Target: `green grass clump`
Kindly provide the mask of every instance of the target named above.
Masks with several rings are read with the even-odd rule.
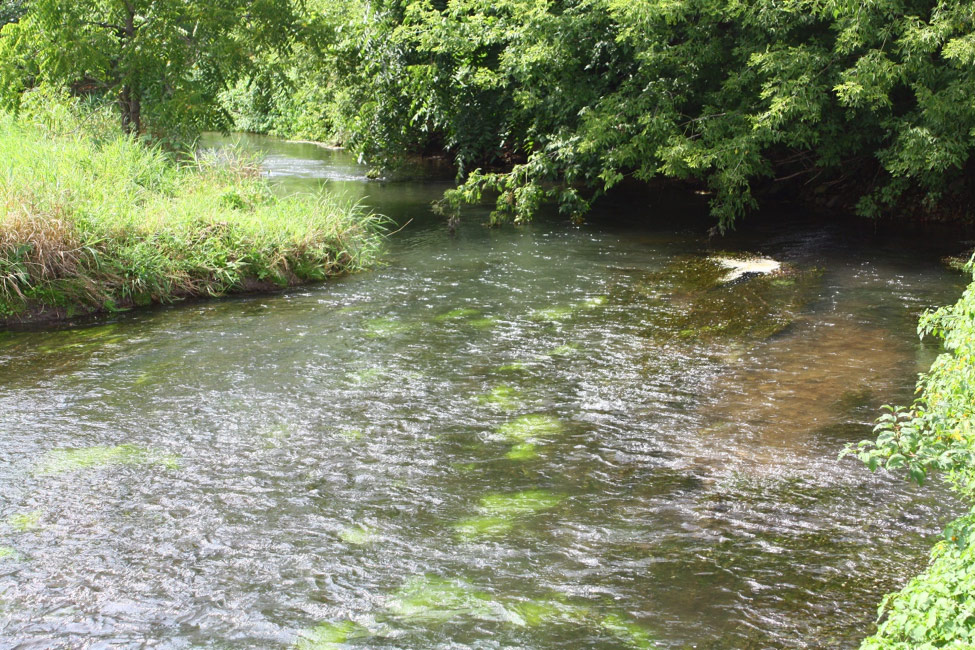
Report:
[[[378,217],[323,196],[274,197],[256,162],[234,153],[200,153],[179,161],[172,155],[114,130],[106,120],[92,119],[78,110],[65,110],[56,121],[0,113],[0,323],[111,310],[124,307],[321,281],[332,275],[358,270],[375,259],[381,242]]]
[[[36,468],[34,474],[40,476],[48,476],[107,466],[124,465],[158,465],[171,469],[177,467],[178,461],[176,456],[132,445],[127,444],[113,447],[100,446],[76,449],[58,449],[50,450]]]

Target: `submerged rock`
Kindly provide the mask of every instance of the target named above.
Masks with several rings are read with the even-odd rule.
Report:
[[[733,256],[689,257],[675,260],[662,270],[648,274],[634,282],[619,287],[622,299],[645,307],[643,318],[648,336],[665,340],[727,339],[731,341],[765,339],[781,331],[795,321],[805,304],[816,297],[821,273],[816,270],[802,271],[765,258],[737,258]]]
[[[710,259],[729,271],[721,278],[722,282],[732,282],[741,278],[747,275],[762,275],[774,273],[782,269],[782,263],[769,258],[757,257],[752,258],[712,257]]]

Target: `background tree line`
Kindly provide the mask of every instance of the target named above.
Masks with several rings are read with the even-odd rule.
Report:
[[[855,209],[862,214],[970,220],[975,206],[975,167],[971,161],[975,126],[975,1],[963,0],[339,0],[84,1],[24,0],[14,8],[0,40],[2,98],[12,105],[23,90],[39,83],[59,83],[115,100],[131,130],[155,133],[229,127],[344,143],[377,167],[394,165],[408,154],[446,152],[459,167],[458,189],[447,194],[446,208],[495,196],[495,220],[526,220],[549,200],[574,219],[582,216],[596,198],[628,178],[682,180],[706,188],[722,228],[756,205],[756,196],[782,189]]]

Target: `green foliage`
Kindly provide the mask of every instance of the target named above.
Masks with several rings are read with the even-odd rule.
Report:
[[[296,8],[291,0],[128,0],[121,2],[106,0],[81,0],[67,3],[56,0],[31,0],[17,22],[6,25],[0,33],[0,99],[16,107],[24,90],[37,85],[69,86],[80,94],[91,95],[117,102],[125,129],[140,134],[146,125],[156,136],[198,130],[225,120],[216,102],[217,94],[252,68],[252,51],[284,53],[293,41],[297,30]]]
[[[327,57],[339,74],[333,83],[347,100],[332,107],[349,145],[374,164],[393,165],[408,151],[448,150],[459,168],[461,186],[447,193],[442,207],[450,212],[467,203],[494,200],[493,222],[528,220],[549,200],[570,217],[581,218],[596,198],[628,177],[645,180],[661,177],[705,184],[722,228],[756,204],[753,192],[774,180],[808,183],[822,193],[842,190],[864,215],[878,215],[908,204],[920,212],[962,210],[972,195],[970,155],[975,134],[975,109],[969,99],[975,75],[975,2],[939,0],[852,2],[825,0],[693,0],[677,3],[664,0],[372,0],[370,9],[333,28],[336,35]]]
[[[158,148],[148,147],[121,133],[106,109],[87,110],[58,102],[38,101],[32,93],[26,96],[20,120],[0,113],[0,320],[30,316],[39,310],[99,311],[195,296],[211,296],[263,286],[268,287],[319,281],[337,273],[356,270],[374,258],[379,246],[377,219],[354,207],[343,206],[326,196],[274,197],[254,160],[232,154],[200,153],[178,163]]]
[[[975,281],[955,305],[928,312],[921,318],[918,331],[921,336],[930,335],[942,340],[946,351],[937,358],[928,372],[918,382],[919,397],[911,407],[887,407],[888,412],[879,418],[875,427],[876,440],[858,443],[855,452],[870,468],[903,469],[920,485],[931,471],[944,472],[957,489],[969,496],[975,496]]]
[[[911,479],[920,484],[933,472],[942,472],[957,491],[970,500],[975,496],[975,365],[975,287],[974,281],[955,305],[929,312],[922,317],[918,329],[920,336],[930,335],[942,339],[945,350],[918,383],[919,398],[909,407],[889,407],[875,427],[877,438],[847,449],[845,453],[854,453],[870,467],[905,471]],[[975,511],[948,525],[943,539],[933,550],[931,563],[925,572],[913,580],[900,592],[886,597],[880,609],[881,621],[877,634],[863,642],[863,650],[896,650],[939,648],[968,648],[975,644],[975,515]],[[968,272],[974,271],[969,261]]]
[[[877,633],[864,641],[860,650],[925,650],[939,648],[970,648],[975,646],[975,548],[969,532],[975,524],[975,512],[954,522],[946,533],[946,539],[939,542],[933,550],[931,563],[925,572],[912,580],[899,592],[886,597],[880,611],[886,617],[881,621]]]

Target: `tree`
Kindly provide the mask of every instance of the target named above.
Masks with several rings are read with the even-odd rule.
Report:
[[[17,21],[26,10],[24,4],[23,0],[7,0],[0,5],[0,27],[8,23]]]
[[[659,177],[690,181],[710,193],[712,209],[724,229],[756,204],[756,193],[776,188],[834,197],[865,215],[900,214],[970,218],[975,209],[975,107],[970,98],[975,82],[975,1],[966,0],[577,0],[372,0],[372,14],[355,33],[359,59],[342,82],[358,100],[349,104],[350,145],[380,165],[407,150],[440,146],[452,154],[460,170],[461,187],[447,195],[449,207],[496,196],[495,220],[528,220],[544,201],[555,200],[566,214],[581,217],[595,199],[628,176],[644,181]]]
[[[148,126],[156,135],[201,128],[224,121],[215,99],[218,93],[250,68],[254,52],[288,49],[299,30],[297,0],[72,0],[28,0],[27,9],[18,22],[3,26],[0,43],[0,92],[8,103],[17,104],[20,94],[31,85],[49,84],[70,86],[74,91],[109,98],[118,104],[123,125],[129,133],[142,133]]]

